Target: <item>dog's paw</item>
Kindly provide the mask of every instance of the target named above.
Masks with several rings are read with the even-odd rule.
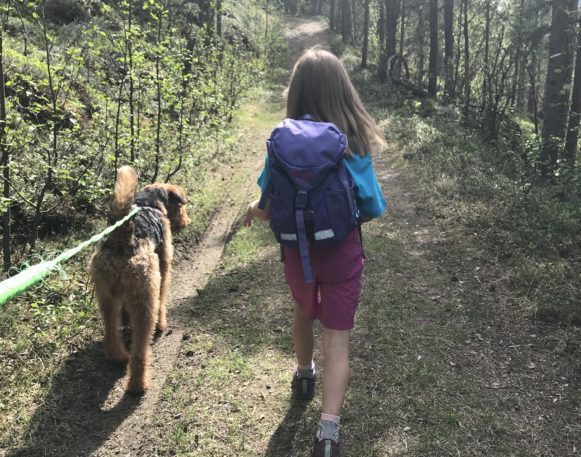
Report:
[[[130,378],[127,383],[125,389],[128,394],[132,394],[139,395],[143,394],[149,388],[149,384],[145,379],[140,379]]]
[[[107,359],[115,363],[124,364],[129,360],[129,353],[125,349],[119,348],[106,348],[105,352]]]
[[[156,326],[156,330],[163,333],[164,332],[168,329],[168,326],[167,321],[163,320],[164,321],[157,322]]]

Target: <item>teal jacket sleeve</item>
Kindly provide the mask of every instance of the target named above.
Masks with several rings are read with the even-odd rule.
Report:
[[[269,166],[268,156],[266,156],[265,162],[262,170],[257,180],[257,183],[263,193],[265,191],[268,183],[270,179]]]
[[[381,188],[373,168],[372,160],[370,155],[362,156],[354,153],[352,156],[345,159],[345,166],[352,178],[355,188],[356,203],[361,216],[367,218],[376,218],[383,214],[387,207],[387,203],[383,196]]]

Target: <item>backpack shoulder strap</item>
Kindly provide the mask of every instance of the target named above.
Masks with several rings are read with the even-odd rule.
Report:
[[[296,228],[298,237],[299,250],[305,281],[308,285],[314,281],[310,260],[308,243],[304,216],[304,212],[308,199],[307,191],[299,191],[295,199],[295,214]]]

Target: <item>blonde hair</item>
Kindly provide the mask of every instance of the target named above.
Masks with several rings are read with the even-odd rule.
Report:
[[[347,135],[349,143],[349,150],[345,154],[350,155],[355,152],[363,157],[373,150],[385,147],[385,141],[375,122],[364,107],[356,90],[351,82],[348,74],[342,63],[335,55],[318,47],[314,47],[305,51],[295,64],[286,93],[287,101],[287,118],[298,119],[307,114],[314,116],[316,120],[324,122],[332,122],[343,132]]]

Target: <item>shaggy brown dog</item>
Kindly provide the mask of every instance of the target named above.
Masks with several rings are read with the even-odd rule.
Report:
[[[140,393],[148,388],[149,378],[148,371],[151,339],[156,325],[158,330],[163,331],[167,329],[166,311],[173,254],[172,235],[190,223],[185,206],[186,200],[183,190],[177,186],[166,184],[151,184],[136,194],[137,175],[132,167],[126,166],[119,169],[113,197],[111,219],[118,220],[127,215],[134,205],[142,208],[133,219],[116,230],[95,250],[90,262],[90,274],[95,284],[96,295],[104,321],[104,347],[106,355],[110,360],[121,363],[129,362],[129,377],[126,387],[127,392]],[[132,325],[131,355],[129,355],[121,338],[120,325],[122,311],[128,315]]]

